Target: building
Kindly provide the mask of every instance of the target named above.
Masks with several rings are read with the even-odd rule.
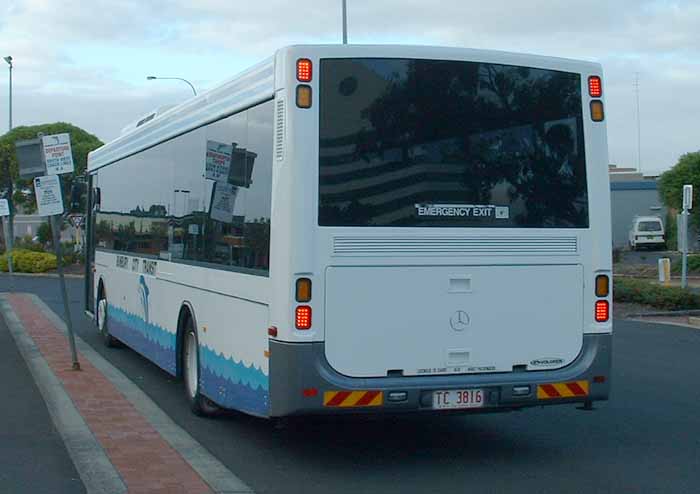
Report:
[[[611,197],[612,230],[613,248],[625,248],[628,244],[628,235],[634,216],[659,216],[666,225],[667,211],[660,199],[657,183],[657,177],[648,177],[634,169],[618,167],[610,164],[609,170]]]

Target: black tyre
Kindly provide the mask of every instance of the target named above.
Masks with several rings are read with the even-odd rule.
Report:
[[[97,324],[98,330],[106,347],[113,348],[120,346],[120,342],[110,334],[108,320],[108,307],[105,290],[101,288],[97,308]]]
[[[199,354],[199,349],[197,332],[192,319],[188,316],[184,329],[182,359],[182,373],[185,386],[185,393],[190,406],[191,411],[198,416],[213,416],[219,411],[218,407],[206,397],[200,393],[199,379],[200,375]]]

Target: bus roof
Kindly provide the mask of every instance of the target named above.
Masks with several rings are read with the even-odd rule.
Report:
[[[92,171],[128,156],[132,155],[172,138],[273,97],[274,91],[274,69],[273,58],[271,57],[248,69],[231,79],[162,113],[145,125],[135,126],[129,131],[89,154],[88,159],[88,172]]]
[[[275,55],[242,72],[231,79],[156,116],[145,124],[133,126],[117,138],[89,154],[87,167],[89,172],[154,146],[160,143],[274,97],[275,87]],[[447,59],[460,59],[534,67],[577,72],[601,72],[600,64],[594,62],[511,52],[450,47],[399,45],[335,45],[291,45],[278,50],[277,55],[294,60],[296,56],[319,57],[361,57]]]

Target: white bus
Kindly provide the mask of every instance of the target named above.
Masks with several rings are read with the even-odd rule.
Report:
[[[89,155],[89,248],[86,304],[107,344],[123,343],[183,380],[193,412],[208,415],[223,407],[265,417],[333,413],[426,412],[438,410],[490,411],[608,399],[611,358],[611,234],[606,131],[600,64],[503,52],[433,47],[333,45],[287,47],[226,83],[138,125]]]

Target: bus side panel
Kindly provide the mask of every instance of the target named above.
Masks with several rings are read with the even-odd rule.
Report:
[[[203,394],[222,407],[239,410],[253,415],[264,416],[269,415],[269,378],[267,353],[268,341],[266,333],[269,315],[268,306],[220,294],[215,294],[183,287],[172,288],[183,291],[179,296],[188,296],[195,313],[200,347],[200,384]]]
[[[197,286],[216,287],[223,292],[231,293],[234,286],[242,282],[233,279],[240,274],[110,253],[98,252],[98,275],[104,279],[108,294],[110,330],[114,336],[173,375],[177,372],[177,333],[179,312],[183,304],[187,304],[193,313],[199,341],[200,373],[200,385],[202,393],[221,407],[239,410],[253,415],[267,416],[269,412],[269,386],[266,331],[269,316],[267,305],[196,287]],[[154,276],[143,272],[144,262],[156,263]],[[118,267],[118,258],[122,258],[123,268]],[[190,280],[187,285],[179,280]]]
[[[142,272],[145,260],[129,256],[97,251],[96,255],[97,277],[103,281],[107,294],[108,308],[107,312],[109,330],[112,335],[174,376],[177,369],[176,334],[176,326],[169,324],[166,319],[168,309],[161,285],[164,283],[153,276]]]

